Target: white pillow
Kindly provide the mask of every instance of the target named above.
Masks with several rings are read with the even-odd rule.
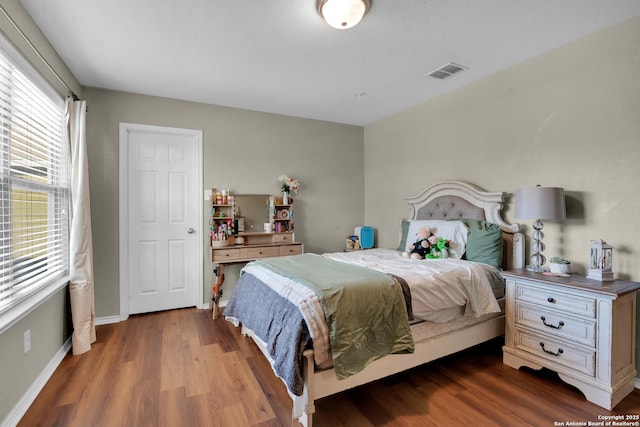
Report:
[[[409,226],[406,242],[407,246],[405,250],[409,251],[412,244],[416,242],[417,238],[417,234],[419,230],[426,226],[430,227],[431,231],[436,237],[446,239],[450,241],[449,258],[453,258],[460,259],[463,255],[465,251],[468,233],[468,229],[464,222],[460,221],[432,220],[411,220]]]

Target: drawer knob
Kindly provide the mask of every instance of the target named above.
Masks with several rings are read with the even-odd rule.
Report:
[[[545,344],[542,342],[541,342],[539,343],[543,351],[546,353],[557,357],[558,356],[563,353],[563,351],[560,347],[557,352],[553,352],[545,349]]]
[[[554,298],[548,297],[547,300],[550,303],[554,303],[557,301]]]
[[[555,329],[560,329],[564,326],[564,322],[562,321],[559,322],[557,326],[546,322],[546,320],[545,316],[541,316],[542,323],[546,326]]]

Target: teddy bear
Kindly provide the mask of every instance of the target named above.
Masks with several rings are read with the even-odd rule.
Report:
[[[430,252],[433,245],[437,243],[437,239],[431,231],[430,227],[426,226],[419,230],[417,234],[417,238],[416,242],[409,247],[409,251],[403,252],[401,256],[414,259],[424,259]]]
[[[430,252],[426,256],[426,258],[433,259],[439,259],[448,258],[449,241],[443,238],[438,238],[435,244],[431,248]]]

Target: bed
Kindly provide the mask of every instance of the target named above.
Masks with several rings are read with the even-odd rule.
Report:
[[[499,274],[499,268],[522,268],[524,264],[524,238],[517,224],[508,224],[501,216],[504,193],[484,191],[472,184],[458,181],[444,181],[430,186],[416,196],[407,198],[411,216],[400,224],[400,245],[394,249],[374,249],[341,253],[314,255],[308,254],[251,263],[246,266],[224,311],[225,318],[241,328],[243,334],[251,337],[272,365],[275,374],[283,380],[293,401],[293,416],[306,426],[312,426],[316,400],[414,367],[503,335],[504,331],[503,281]],[[342,280],[370,282],[381,280],[381,296],[368,289],[354,298],[360,302],[344,309],[338,303],[335,310],[361,311],[383,325],[362,328],[360,324],[344,326],[336,323],[334,314],[327,314],[326,306],[334,304],[317,298],[318,288],[329,289],[328,284]],[[414,238],[415,229],[432,224],[450,239],[450,259],[420,261],[404,257],[401,253]],[[350,329],[369,331],[372,336],[361,338]],[[266,327],[277,325],[277,333],[265,332]],[[471,231],[480,224],[481,234]],[[464,233],[460,232],[460,223],[465,224]],[[487,246],[488,233],[493,242]],[[294,264],[292,273],[285,269]],[[380,350],[372,341],[380,342]],[[387,283],[386,276],[394,285]]]

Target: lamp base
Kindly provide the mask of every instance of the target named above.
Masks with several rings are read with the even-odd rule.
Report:
[[[547,272],[549,271],[549,267],[542,265],[544,266],[527,265],[526,268],[526,270],[534,272]]]

